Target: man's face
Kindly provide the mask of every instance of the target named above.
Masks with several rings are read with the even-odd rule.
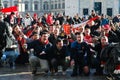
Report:
[[[48,34],[43,34],[41,37],[41,41],[44,42],[46,42],[48,39]]]
[[[78,43],[81,43],[83,40],[83,35],[81,33],[80,35],[76,35],[76,36]]]
[[[61,49],[63,46],[63,41],[61,41],[56,44],[56,45],[58,49]]]
[[[102,37],[101,40],[102,45],[103,44],[107,44],[108,42],[108,38],[106,37]]]
[[[54,31],[54,35],[59,35],[59,29],[56,28]]]

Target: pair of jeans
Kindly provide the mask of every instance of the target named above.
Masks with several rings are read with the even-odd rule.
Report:
[[[29,58],[29,62],[31,66],[32,70],[32,71],[37,70],[37,67],[40,67],[41,71],[48,71],[49,69],[48,65],[48,61],[44,59],[41,59],[36,56],[32,55],[30,55]]]
[[[15,50],[10,50],[12,51],[4,51],[2,56],[1,59],[3,62],[7,60],[8,60],[9,63],[15,63],[15,61],[19,54],[19,52]]]

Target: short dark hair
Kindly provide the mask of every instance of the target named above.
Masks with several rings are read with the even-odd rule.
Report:
[[[48,34],[48,31],[47,30],[43,30],[40,34],[42,36],[44,34]]]
[[[76,32],[75,35],[80,35],[81,33],[80,32]]]
[[[16,13],[12,12],[11,11],[11,16],[13,14],[14,15]]]
[[[30,36],[31,37],[39,33],[36,32],[33,32]]]
[[[64,41],[62,39],[58,38],[55,42],[55,44],[57,44],[62,41]]]

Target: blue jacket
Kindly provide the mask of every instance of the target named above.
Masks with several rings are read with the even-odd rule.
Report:
[[[88,60],[89,62],[90,56],[90,49],[87,43],[85,42],[77,43],[79,42],[75,41],[71,44],[71,59],[78,60],[80,59],[81,60],[85,59],[84,58],[85,56],[87,61]]]

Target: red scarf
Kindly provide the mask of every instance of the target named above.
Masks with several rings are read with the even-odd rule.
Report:
[[[120,65],[117,65],[115,69],[116,70],[120,70]]]
[[[49,40],[47,40],[44,42],[41,41],[41,37],[39,40],[42,44],[47,45],[49,42]]]

